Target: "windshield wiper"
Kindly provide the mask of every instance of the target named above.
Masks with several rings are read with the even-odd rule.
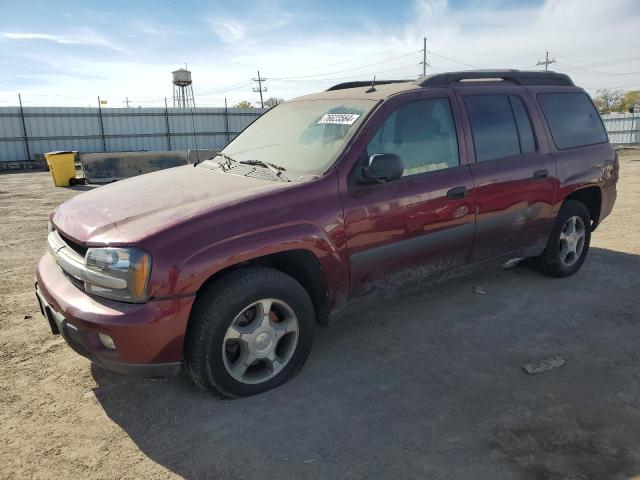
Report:
[[[223,168],[224,171],[225,169],[225,165],[227,168],[231,168],[231,163],[240,163],[239,161],[223,153],[218,152],[213,158],[217,156],[219,156],[223,158],[223,159],[227,161],[225,163],[219,162],[219,163]]]
[[[278,178],[286,182],[291,181],[282,176],[282,172],[287,170],[285,168],[279,165],[274,164],[260,160],[241,160],[243,161],[238,161],[238,163],[255,166],[261,166],[268,169]]]

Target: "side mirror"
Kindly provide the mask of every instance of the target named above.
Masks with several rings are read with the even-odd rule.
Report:
[[[384,183],[396,180],[402,177],[404,170],[403,160],[396,154],[385,153],[383,154],[374,154],[368,159],[367,166],[362,169],[362,177],[363,183]]]

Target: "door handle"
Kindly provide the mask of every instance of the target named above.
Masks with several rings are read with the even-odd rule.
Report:
[[[465,198],[467,196],[468,192],[467,188],[463,186],[459,187],[456,187],[449,190],[448,190],[447,194],[447,198],[451,200],[456,200]]]
[[[546,179],[548,176],[548,170],[544,169],[546,170],[539,170],[535,172],[534,171],[533,177],[534,179],[539,180]]]

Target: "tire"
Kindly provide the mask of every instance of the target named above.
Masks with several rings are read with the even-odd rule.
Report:
[[[591,230],[591,220],[589,212],[585,205],[581,202],[569,199],[564,202],[557,216],[545,249],[538,260],[543,272],[550,276],[559,278],[573,275],[580,269],[586,258],[590,244]],[[570,222],[573,218],[577,227],[575,231],[579,231],[580,221],[584,227],[581,248],[579,239],[575,247],[576,252],[571,256],[571,246],[567,247],[567,241],[563,239],[567,232],[571,231]]]
[[[228,397],[241,397],[261,393],[283,384],[296,374],[307,358],[312,346],[316,320],[312,301],[305,289],[293,278],[275,269],[263,267],[249,267],[234,271],[214,282],[200,294],[194,305],[186,337],[184,358],[186,370],[196,385],[209,392]],[[292,329],[295,322],[297,330]]]

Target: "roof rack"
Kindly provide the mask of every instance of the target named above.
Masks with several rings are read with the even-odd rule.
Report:
[[[552,85],[575,86],[570,77],[564,74],[551,71],[532,71],[510,70],[470,70],[468,71],[449,72],[420,77],[414,82],[418,85],[424,87],[440,87],[449,86],[455,83],[467,80],[490,80],[499,79],[505,81],[510,81],[519,85]]]
[[[374,83],[374,86],[381,85],[396,83],[405,83],[412,82],[412,80],[377,80],[373,81],[368,79],[367,81],[353,81],[337,84],[327,89],[326,91],[330,91],[361,87],[365,87],[370,86]]]

